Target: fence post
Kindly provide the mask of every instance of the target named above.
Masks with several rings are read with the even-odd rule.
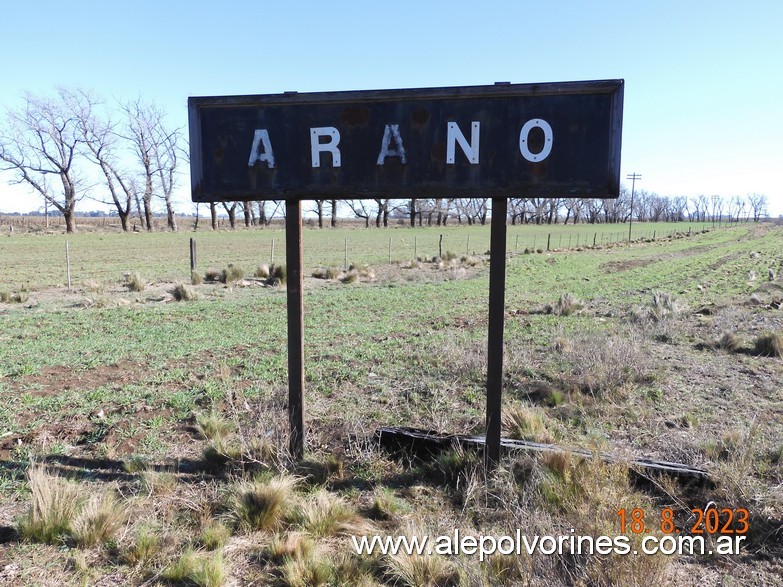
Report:
[[[517,234],[515,239],[515,243],[514,252],[516,254],[518,250],[518,245],[519,235]]]
[[[442,246],[443,236],[444,235],[440,234],[439,239],[439,258],[443,259],[441,258],[443,257]]]
[[[597,233],[598,232],[594,233],[593,246],[595,247],[596,245]]]
[[[550,251],[551,235],[551,233],[548,234],[547,245],[547,251]]]
[[[67,277],[67,281],[68,291],[71,291],[71,277],[70,262],[69,241],[66,240],[66,261]]]
[[[196,256],[196,242],[194,238],[190,238],[190,266],[191,274],[193,274],[196,270],[197,261]]]
[[[470,254],[469,252],[470,246],[469,248],[470,240],[470,234],[468,234],[467,237],[466,252],[466,256]]]

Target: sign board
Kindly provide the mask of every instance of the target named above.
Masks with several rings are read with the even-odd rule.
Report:
[[[193,202],[333,198],[492,196],[497,197],[590,197],[611,198],[619,196],[623,92],[623,80],[538,84],[501,84],[469,87],[188,98]]]

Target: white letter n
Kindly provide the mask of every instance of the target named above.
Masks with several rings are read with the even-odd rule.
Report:
[[[471,128],[471,140],[469,145],[464,135],[455,122],[449,122],[447,128],[447,147],[446,164],[455,164],[455,144],[459,142],[459,145],[471,164],[479,164],[479,138],[480,122],[473,120]]]

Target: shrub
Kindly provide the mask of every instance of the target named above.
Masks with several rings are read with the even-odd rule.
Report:
[[[140,292],[145,289],[146,285],[141,276],[139,272],[134,272],[127,275],[125,284],[129,291],[134,292]]]
[[[779,358],[783,357],[783,337],[780,333],[770,332],[761,335],[755,340],[754,349],[757,355],[768,357],[775,357]]]

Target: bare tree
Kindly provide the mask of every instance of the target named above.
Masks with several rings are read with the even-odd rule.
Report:
[[[309,211],[316,213],[318,221],[318,227],[323,229],[324,219],[324,210],[327,200],[321,199],[313,200],[315,207]]]
[[[6,111],[6,123],[0,133],[0,160],[3,164],[0,171],[8,171],[14,176],[13,183],[26,185],[42,197],[47,205],[51,205],[62,213],[69,233],[76,232],[75,210],[76,202],[83,197],[83,182],[75,164],[83,138],[78,127],[80,118],[90,116],[89,112],[81,112],[82,108],[90,109],[91,103],[82,103],[69,91],[60,88],[53,99],[29,94],[25,94],[24,103],[19,109]]]
[[[344,200],[356,217],[361,218],[365,220],[365,228],[369,228],[369,219],[372,213],[372,209],[367,205],[367,201],[362,199],[356,200]]]
[[[768,199],[766,195],[755,193],[747,195],[747,199],[753,218],[754,222],[759,222],[760,218],[768,213]]]
[[[181,129],[167,129],[162,111],[153,103],[146,103],[138,99],[127,103],[122,107],[126,114],[127,132],[126,138],[131,142],[135,154],[141,167],[140,178],[142,186],[141,199],[144,209],[144,216],[147,230],[152,231],[152,198],[157,186],[159,195],[164,201],[167,213],[167,225],[173,232],[177,230],[175,214],[171,198],[173,193],[178,162],[178,153],[180,149]]]
[[[98,103],[96,98],[88,92],[81,91],[74,97],[83,105],[79,110],[78,126],[88,159],[99,167],[103,175],[111,200],[98,199],[102,204],[113,205],[117,212],[123,232],[129,230],[129,219],[134,201],[137,196],[136,185],[133,179],[121,165],[118,158],[118,143],[120,137],[116,134],[114,125],[109,118],[101,118],[93,107]]]
[[[236,226],[236,211],[238,202],[231,202],[230,205],[226,202],[222,202],[222,204],[227,213],[229,220],[230,227],[233,231]]]

